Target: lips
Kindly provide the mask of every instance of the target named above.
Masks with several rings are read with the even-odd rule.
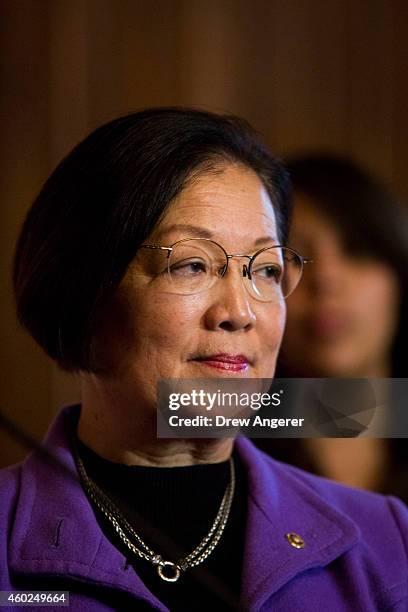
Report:
[[[223,354],[209,355],[196,357],[193,359],[205,365],[222,371],[239,372],[246,371],[249,367],[249,359],[244,355],[238,355],[222,353]]]

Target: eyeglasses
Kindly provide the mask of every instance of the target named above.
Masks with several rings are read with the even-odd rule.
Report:
[[[303,257],[293,249],[279,245],[262,248],[252,255],[240,254],[228,254],[222,246],[210,239],[204,238],[186,238],[178,241],[169,246],[163,246],[144,244],[139,248],[167,252],[167,264],[165,273],[160,280],[162,290],[171,293],[186,295],[192,295],[208,290],[221,278],[227,274],[230,258],[243,258],[248,261],[242,265],[242,276],[250,282],[245,284],[250,294],[255,298],[261,301],[268,302],[280,298],[286,298],[293,292],[300,280],[303,270],[303,266],[311,261]]]

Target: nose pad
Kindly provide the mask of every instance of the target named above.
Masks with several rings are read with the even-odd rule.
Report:
[[[245,263],[243,266],[243,276],[245,279],[245,277],[249,279],[247,280],[252,280],[252,277],[249,268]]]
[[[217,272],[220,278],[223,278],[225,276],[227,269],[228,265],[226,264],[219,268]]]

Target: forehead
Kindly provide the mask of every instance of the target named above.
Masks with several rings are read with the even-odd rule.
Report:
[[[245,242],[249,246],[261,237],[277,242],[276,221],[273,206],[267,191],[260,179],[254,172],[241,166],[230,165],[213,173],[202,174],[190,181],[170,206],[154,233],[155,238],[173,241],[195,234],[193,228],[200,228],[202,235],[206,232],[208,237],[221,240],[226,247],[230,241],[232,248]]]

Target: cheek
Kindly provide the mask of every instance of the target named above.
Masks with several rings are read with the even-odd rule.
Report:
[[[264,350],[276,355],[279,350],[285,328],[286,318],[286,304],[283,302],[282,304],[278,305],[270,311],[264,313],[260,316],[258,316],[258,334],[260,338],[261,344]]]
[[[113,300],[98,317],[97,329],[92,344],[92,361],[94,369],[101,374],[123,377],[131,370],[141,369],[144,375],[153,370],[168,371],[169,367],[174,368],[188,351],[199,328],[201,309],[197,299],[183,299],[179,296],[169,296],[165,299],[147,295],[140,296],[134,291],[119,291]]]
[[[390,329],[395,327],[397,322],[400,298],[397,278],[392,273],[387,270],[379,269],[381,270],[369,272],[361,276],[359,287],[355,292],[353,300],[356,308],[360,315],[362,324],[371,325],[375,325],[378,333],[382,330]]]
[[[130,317],[133,322],[133,328],[131,333],[135,352],[146,354],[165,354],[172,353],[176,359],[176,354],[181,355],[187,350],[199,330],[202,306],[196,296],[187,296],[168,295],[159,299],[155,296],[145,298],[133,305]]]

